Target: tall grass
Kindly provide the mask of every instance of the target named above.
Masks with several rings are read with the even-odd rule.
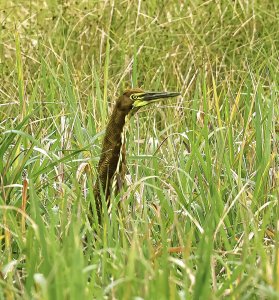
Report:
[[[0,34],[0,106],[0,244],[0,299],[275,299],[279,298],[278,147],[278,24],[279,6],[276,1],[125,1],[27,1],[7,1],[0,4],[1,25]],[[116,97],[129,86],[139,86],[147,90],[181,91],[182,96],[176,100],[169,100],[142,110],[131,120],[127,147],[130,182],[116,198],[110,216],[105,211],[103,229],[89,225],[87,218],[89,203],[95,200],[92,192],[104,129]],[[123,201],[123,212],[118,212],[118,201]]]

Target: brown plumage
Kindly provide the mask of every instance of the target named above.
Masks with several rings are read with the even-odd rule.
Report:
[[[125,139],[122,135],[124,129],[126,118],[132,115],[141,107],[163,98],[179,96],[179,93],[171,93],[163,92],[159,93],[147,92],[137,88],[137,89],[126,90],[117,100],[113,110],[106,129],[100,158],[97,171],[98,173],[98,178],[94,187],[94,194],[99,223],[101,223],[102,215],[102,206],[101,195],[104,194],[108,206],[111,193],[113,178],[117,176],[116,180],[117,180],[116,192],[121,188],[126,171],[126,162]]]

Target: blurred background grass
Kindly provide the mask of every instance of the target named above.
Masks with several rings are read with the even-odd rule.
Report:
[[[0,187],[1,215],[0,297],[7,299],[142,299],[277,299],[279,288],[278,216],[278,27],[279,3],[274,1],[41,1],[1,1],[0,6],[0,100]],[[121,196],[126,199],[126,215],[120,218],[114,209],[98,239],[88,238],[87,243],[82,242],[84,236],[93,236],[94,231],[86,221],[89,201],[93,201],[92,188],[105,126],[115,99],[125,88],[137,86],[154,91],[181,91],[182,97],[143,110],[131,121],[128,148],[132,184],[124,190]]]

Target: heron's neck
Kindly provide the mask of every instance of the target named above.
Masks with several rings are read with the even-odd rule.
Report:
[[[107,126],[103,143],[102,150],[98,167],[98,179],[95,188],[95,194],[100,193],[99,188],[101,186],[107,198],[110,194],[110,186],[111,180],[117,168],[118,164],[121,154],[121,149],[123,145],[122,135],[125,124],[125,120],[127,116],[127,112],[119,110],[116,106],[111,115],[109,122]]]

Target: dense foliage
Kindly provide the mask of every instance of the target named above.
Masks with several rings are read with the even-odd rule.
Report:
[[[279,171],[278,146],[279,117],[278,88],[279,2],[274,0],[198,1],[112,1],[32,1],[17,0],[0,2],[0,242],[0,299],[222,299],[275,299],[279,297],[278,202]],[[103,230],[89,227],[87,216],[90,201],[94,201],[92,191],[104,129],[116,97],[127,87],[132,86],[154,91],[181,91],[182,97],[145,108],[131,120],[128,146],[130,183],[115,200],[111,216],[105,215]],[[117,202],[125,199],[123,212],[119,214]]]

